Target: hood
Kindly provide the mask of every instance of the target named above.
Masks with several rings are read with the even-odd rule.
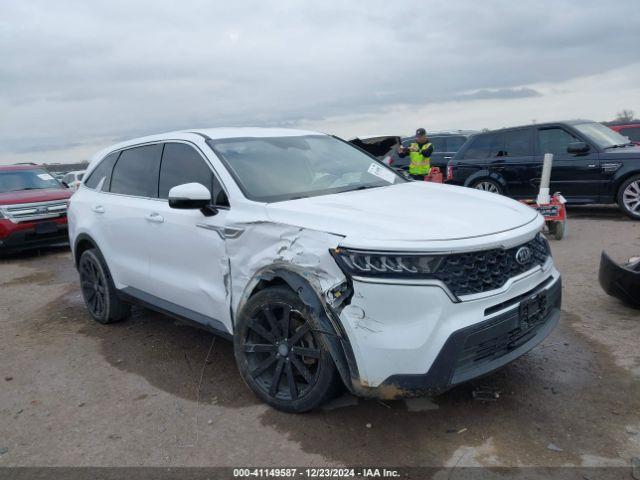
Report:
[[[34,203],[66,199],[70,198],[73,193],[72,190],[60,188],[53,188],[51,189],[24,190],[2,193],[0,193],[0,205],[7,205],[27,203]]]
[[[640,159],[640,146],[635,145],[633,146],[629,146],[622,148],[610,148],[603,151],[600,155],[600,160],[613,160],[620,159],[618,160],[635,159]]]
[[[534,209],[503,196],[468,188],[424,182],[410,182],[391,186],[274,203],[267,206],[270,218],[274,221],[337,234],[346,237],[341,245],[368,248],[378,244],[380,248],[393,245],[412,243],[418,248],[421,243],[452,241],[493,235],[510,231],[529,225],[527,232],[539,230],[541,226],[541,218]]]

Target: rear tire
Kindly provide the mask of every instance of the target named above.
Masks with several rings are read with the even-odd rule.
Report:
[[[340,384],[340,379],[333,361],[310,317],[309,310],[296,293],[285,287],[277,286],[261,290],[249,299],[239,315],[234,338],[234,351],[237,365],[244,381],[261,400],[279,410],[298,413],[309,411],[328,401],[335,393]]]
[[[634,175],[622,183],[618,191],[617,200],[618,205],[627,215],[635,220],[640,220],[640,175]]]
[[[559,221],[547,222],[547,226],[550,234],[557,240],[562,240],[565,234],[566,228],[566,220],[562,220],[564,221]]]
[[[128,318],[130,314],[130,305],[118,298],[115,286],[103,257],[97,249],[88,249],[82,253],[78,265],[82,294],[87,308],[93,319],[102,324],[114,323]]]
[[[503,191],[502,187],[496,181],[486,178],[488,179],[482,179],[477,181],[473,183],[472,188],[497,194],[502,195]]]

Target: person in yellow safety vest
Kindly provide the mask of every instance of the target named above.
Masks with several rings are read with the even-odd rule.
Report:
[[[424,180],[424,177],[429,174],[431,169],[430,162],[430,157],[433,152],[433,146],[429,141],[426,132],[424,128],[418,128],[416,131],[415,142],[411,143],[409,147],[400,146],[398,149],[398,154],[402,159],[408,155],[410,159],[409,174],[416,180]]]

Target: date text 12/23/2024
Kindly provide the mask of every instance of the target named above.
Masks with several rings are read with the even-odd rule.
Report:
[[[398,470],[385,468],[237,468],[233,470],[233,478],[392,478],[401,476]]]

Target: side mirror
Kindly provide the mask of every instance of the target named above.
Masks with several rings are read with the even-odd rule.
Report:
[[[588,152],[590,150],[590,146],[587,143],[583,142],[573,142],[568,144],[567,148],[567,152],[569,153],[576,154],[580,154]]]
[[[178,185],[170,189],[168,198],[169,206],[176,209],[201,209],[211,205],[211,193],[206,187],[199,183],[188,183],[186,184]]]

